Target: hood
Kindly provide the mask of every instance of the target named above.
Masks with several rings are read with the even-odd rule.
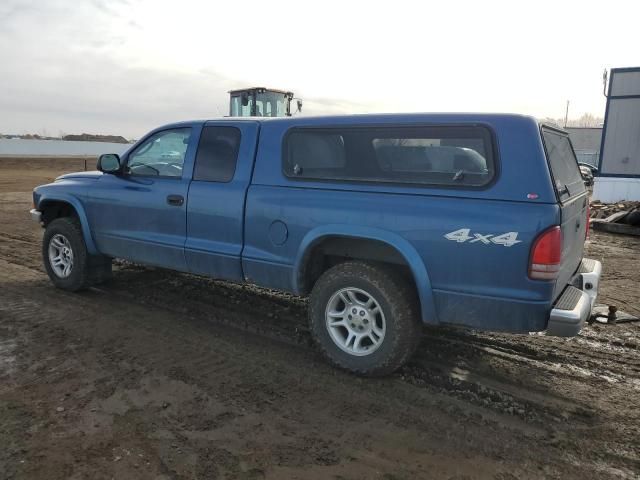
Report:
[[[80,172],[77,172],[65,174],[58,177],[54,180],[57,181],[67,179],[81,178],[82,179],[91,179],[96,180],[101,177],[103,173],[99,171],[84,171]]]

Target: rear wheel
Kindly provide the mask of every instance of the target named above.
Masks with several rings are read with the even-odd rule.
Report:
[[[76,291],[110,279],[112,274],[111,259],[103,256],[93,256],[88,254],[82,233],[81,227],[77,219],[70,217],[62,217],[51,221],[46,228],[43,241],[43,258],[46,271],[53,284],[59,288],[71,291]]]
[[[392,373],[406,362],[414,352],[418,344],[421,331],[417,313],[417,299],[411,284],[393,269],[364,262],[346,262],[327,270],[316,283],[311,294],[309,313],[312,333],[322,352],[334,365],[361,375],[376,376]]]

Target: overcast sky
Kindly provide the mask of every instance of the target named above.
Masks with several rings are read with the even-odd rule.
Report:
[[[496,111],[563,117],[566,100],[570,100],[570,118],[587,112],[603,117],[602,72],[607,67],[640,66],[640,40],[638,36],[639,1],[455,1],[431,2],[383,1],[281,1],[241,2],[133,0],[1,0],[0,5],[0,133],[102,133],[138,137],[155,126],[176,120],[223,116],[228,112],[228,89],[257,85],[292,90],[304,99],[305,114],[422,111]]]

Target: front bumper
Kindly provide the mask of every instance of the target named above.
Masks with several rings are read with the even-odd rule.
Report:
[[[42,212],[36,209],[31,209],[29,212],[32,219],[34,221],[38,223],[42,223]]]
[[[590,316],[596,300],[602,268],[601,262],[591,259],[583,259],[579,269],[571,284],[566,287],[551,311],[546,331],[547,335],[569,337],[577,335]]]

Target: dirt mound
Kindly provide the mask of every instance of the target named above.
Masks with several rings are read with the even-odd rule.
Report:
[[[63,136],[63,140],[68,141],[87,141],[98,142],[121,143],[125,144],[130,142],[127,139],[121,136],[112,135],[108,135],[92,134],[82,133],[84,134],[71,134]]]

